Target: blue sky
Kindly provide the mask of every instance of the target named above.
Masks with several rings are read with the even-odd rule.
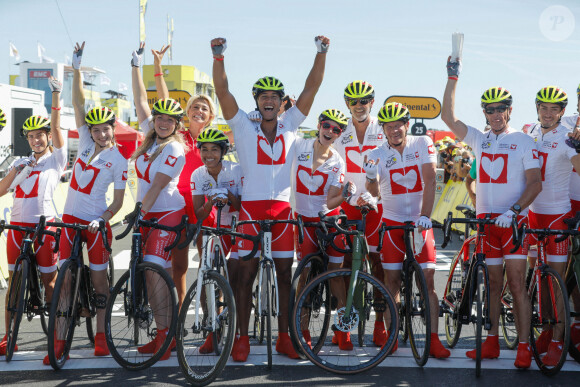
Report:
[[[512,125],[518,127],[535,120],[534,94],[543,86],[558,85],[567,91],[574,102],[567,113],[575,112],[576,88],[580,80],[580,0],[499,0],[477,1],[468,0],[346,1],[263,0],[251,1],[219,1],[149,0],[146,18],[147,48],[160,48],[166,41],[166,20],[168,13],[175,21],[173,64],[193,65],[211,75],[212,58],[208,42],[214,37],[227,37],[226,66],[231,90],[242,108],[249,111],[254,105],[250,90],[255,80],[264,75],[274,75],[283,81],[289,94],[299,95],[316,53],[312,37],[321,33],[331,39],[324,81],[305,124],[313,127],[320,111],[334,106],[347,112],[342,97],[344,87],[352,80],[363,79],[373,84],[376,90],[375,115],[385,98],[391,95],[433,96],[441,100],[446,80],[445,61],[451,50],[451,33],[457,31],[464,32],[463,69],[458,87],[456,110],[458,117],[467,123],[482,128],[485,123],[478,101],[485,88],[502,85],[511,91],[514,98]],[[73,41],[88,41],[82,64],[105,69],[114,86],[121,82],[130,84],[130,58],[132,50],[138,46],[138,0],[57,0]],[[37,41],[46,48],[46,55],[60,62],[72,52],[72,46],[54,0],[0,1],[0,24],[3,30],[0,42],[5,48],[4,65],[0,65],[0,81],[7,83],[9,73],[18,73],[18,67],[9,64],[8,45],[10,41],[17,47],[23,60],[37,61]],[[546,23],[540,26],[541,15],[549,6],[563,5],[573,17],[561,12],[551,13]],[[428,128],[446,128],[440,119],[425,121]],[[152,64],[152,57],[148,53],[145,63]]]

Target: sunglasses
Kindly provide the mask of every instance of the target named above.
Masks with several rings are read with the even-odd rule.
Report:
[[[327,122],[323,122],[321,125],[323,129],[332,131],[332,133],[339,135],[342,133],[342,129],[338,126],[332,125],[331,124]]]
[[[359,99],[349,99],[348,102],[349,106],[356,106],[360,101],[361,105],[366,105],[372,101],[374,99],[372,98],[363,98]]]
[[[491,107],[487,107],[485,108],[485,112],[488,114],[494,114],[495,112],[504,113],[508,108],[507,106],[503,105],[504,106]]]

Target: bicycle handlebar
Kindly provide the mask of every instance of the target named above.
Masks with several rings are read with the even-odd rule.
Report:
[[[379,240],[376,252],[380,252],[382,249],[384,234],[389,230],[397,230],[412,231],[420,226],[415,225],[412,221],[406,221],[404,225],[391,226],[387,226],[385,222],[383,222],[379,230]],[[445,224],[443,225],[436,224],[432,224],[432,228],[439,228],[444,229]]]
[[[444,242],[442,243],[441,248],[445,248],[449,242],[451,237],[451,225],[454,223],[460,223],[468,225],[476,225],[481,226],[486,225],[495,224],[497,218],[488,218],[490,217],[482,218],[452,218],[452,212],[448,212],[448,215],[443,224],[444,236]],[[523,238],[521,234],[519,233],[517,225],[517,218],[515,215],[512,219],[512,235],[513,233],[512,243],[514,246],[510,251],[510,253],[514,253],[521,245]]]
[[[87,225],[83,225],[75,223],[53,222],[47,222],[46,224],[47,226],[58,227],[60,232],[60,228],[68,228],[73,230],[78,231],[88,230],[89,226]],[[103,221],[99,221],[99,232],[103,241],[106,250],[110,253],[113,253],[107,237],[106,232],[106,223]]]
[[[7,224],[5,220],[0,220],[0,234],[6,229],[23,232],[27,233],[32,234],[31,239],[34,243],[35,239],[41,247],[44,243],[42,236],[46,234],[55,237],[55,245],[52,252],[57,253],[59,250],[59,245],[61,232],[60,229],[53,231],[46,230],[46,216],[40,216],[39,221],[35,227],[30,227]]]
[[[527,234],[535,234],[539,236],[546,236],[555,235],[560,237],[555,239],[555,243],[559,243],[568,238],[568,236],[573,236],[580,235],[580,232],[576,229],[561,230],[557,229],[547,229],[549,228],[541,229],[531,229],[526,227],[528,226],[524,224],[520,231],[522,239]]]

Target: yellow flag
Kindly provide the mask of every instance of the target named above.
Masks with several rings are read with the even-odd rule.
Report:
[[[147,0],[139,0],[140,2],[140,12],[139,10],[140,16],[139,22],[140,32],[140,41],[144,42],[146,40],[145,25],[145,16],[147,4]]]

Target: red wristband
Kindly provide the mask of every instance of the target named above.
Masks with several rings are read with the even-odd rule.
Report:
[[[104,212],[109,212],[112,216],[113,217],[116,215],[110,210],[108,209]]]
[[[61,110],[61,107],[55,108],[56,107],[51,107],[52,110],[56,110],[57,111]]]
[[[449,75],[448,79],[456,80],[457,82],[458,78],[459,77],[450,76]]]
[[[158,73],[154,75],[156,77],[163,76],[163,73]]]
[[[222,61],[224,60],[224,56],[219,57],[215,56],[213,58],[215,59],[213,60]]]

